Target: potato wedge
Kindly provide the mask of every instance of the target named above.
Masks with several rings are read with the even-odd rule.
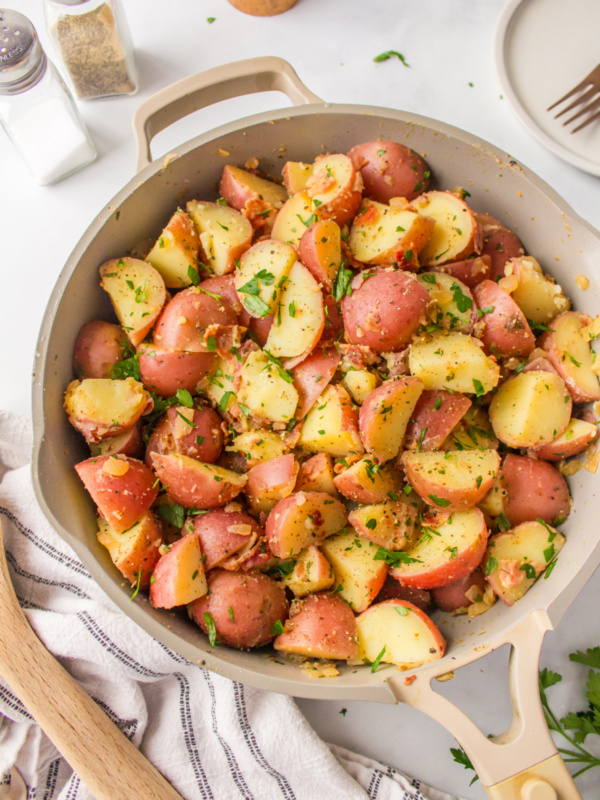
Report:
[[[333,568],[335,577],[334,585],[341,598],[347,602],[355,613],[363,612],[374,600],[385,580],[389,568],[384,560],[373,560],[379,547],[349,528],[342,532],[323,541],[321,548],[325,556]]]
[[[279,211],[275,220],[271,234],[273,238],[285,243],[298,247],[303,234],[310,226],[321,219],[320,209],[315,207],[305,188],[294,194],[287,200]]]
[[[65,395],[64,405],[72,425],[79,430],[88,442],[98,442],[105,438],[117,435],[132,427],[146,410],[152,408],[152,399],[141,383],[132,378],[121,380],[113,380],[106,378],[87,378],[82,381],[73,381],[68,385]]]
[[[306,184],[306,192],[312,201],[313,207],[317,208],[323,218],[334,219],[340,226],[355,216],[361,203],[363,183],[361,177],[356,172],[350,158],[343,154],[332,154],[315,159],[312,174]]]
[[[548,443],[536,448],[531,448],[528,454],[547,461],[556,461],[573,456],[584,451],[587,446],[598,438],[598,425],[581,419],[572,418],[564,432]]]
[[[296,485],[296,491],[314,491],[325,492],[335,498],[339,495],[334,483],[334,475],[332,457],[326,453],[318,453],[310,458],[301,465]]]
[[[276,312],[282,288],[297,257],[295,250],[288,244],[272,239],[267,239],[256,243],[243,254],[235,273],[235,288],[244,308],[252,318],[264,318]]]
[[[379,377],[374,373],[366,369],[352,369],[344,374],[341,382],[350,395],[353,401],[358,405],[362,405],[371,392],[375,390],[380,383]]]
[[[216,326],[232,329],[238,324],[237,314],[223,297],[207,293],[199,286],[191,286],[174,295],[165,306],[156,323],[154,334],[154,343],[160,348],[165,350],[201,353],[214,352],[217,347],[217,341],[213,333]],[[208,342],[211,335],[214,341]]]
[[[417,213],[417,209],[389,206],[365,198],[359,212],[352,223],[348,244],[353,257],[364,264],[383,265],[392,265],[401,262],[406,265],[417,264],[417,258],[432,234],[435,221],[424,214]]]
[[[522,357],[527,356],[535,349],[535,338],[524,314],[513,298],[494,281],[484,280],[476,286],[473,292],[484,326],[480,337],[485,346],[487,351],[501,357]]]
[[[247,475],[241,475],[213,464],[205,464],[187,456],[175,453],[165,455],[152,453],[152,462],[154,470],[173,500],[186,508],[209,509],[224,505],[235,498],[243,489],[247,481]]]
[[[479,406],[471,406],[465,413],[463,417],[453,429],[441,446],[441,450],[498,449],[499,442],[495,435],[486,410]]]
[[[289,195],[293,195],[305,189],[307,182],[312,175],[314,166],[312,163],[294,162],[286,162],[282,170],[284,185]]]
[[[285,624],[284,631],[275,640],[273,644],[274,649],[284,652],[312,658],[346,660],[355,658],[357,653],[357,627],[355,617],[347,603],[341,597],[331,594],[319,594],[310,596],[296,606],[292,606],[290,617]]]
[[[441,390],[425,390],[421,394],[413,411],[407,428],[403,445],[405,449],[425,451],[438,449],[471,407],[471,401],[466,396],[456,392],[449,392]]]
[[[298,392],[294,385],[288,378],[288,373],[271,360],[264,351],[253,351],[248,356],[241,368],[239,385],[237,393],[237,401],[243,412],[248,414],[257,424],[268,424],[274,422],[288,424],[294,416],[298,403]]]
[[[138,345],[138,361],[140,372],[140,378],[145,387],[162,397],[170,397],[176,394],[178,390],[185,389],[194,394],[199,384],[210,373],[217,355],[210,352],[196,352],[174,351],[159,347],[153,343],[144,343]]]
[[[423,390],[423,382],[418,378],[409,376],[386,381],[366,398],[359,412],[359,427],[361,438],[366,449],[380,464],[397,456],[401,447],[409,420]]]
[[[525,251],[521,242],[515,234],[495,218],[487,214],[475,213],[474,215],[483,237],[481,255],[490,257],[491,264],[489,277],[492,281],[504,277],[506,264],[510,259],[522,257]]]
[[[155,514],[149,510],[130,528],[118,534],[103,517],[99,516],[97,520],[99,530],[97,536],[99,543],[106,547],[115,566],[132,586],[139,585],[143,590],[149,586],[153,570],[160,557],[159,549],[163,542],[163,534],[161,524]]]
[[[482,233],[473,213],[464,201],[452,193],[440,191],[433,191],[421,195],[413,201],[414,208],[421,214],[434,219],[435,224],[426,244],[419,254],[421,265],[430,266],[463,259],[474,253],[480,253],[483,242]]]
[[[469,394],[484,394],[492,390],[499,383],[500,373],[498,364],[483,352],[476,339],[470,336],[456,332],[435,332],[414,341],[409,347],[409,368],[411,374],[421,379],[426,390],[446,390]]]
[[[474,320],[474,309],[473,296],[469,287],[457,278],[440,272],[424,272],[417,275],[417,279],[428,292],[435,306],[430,312],[432,318],[446,329],[470,334],[473,328]]]
[[[244,455],[247,461],[247,465],[249,469],[259,464],[274,458],[284,455],[287,449],[281,435],[272,431],[262,430],[249,430],[239,435],[226,447],[226,451],[231,452],[238,452]]]
[[[125,359],[125,346],[127,339],[125,332],[119,325],[101,320],[93,320],[84,324],[77,335],[73,349],[73,372],[81,381],[85,378],[111,378],[115,364]]]
[[[150,589],[150,604],[156,608],[172,608],[190,603],[205,595],[207,591],[207,583],[204,571],[203,555],[198,536],[193,534],[184,537],[170,546],[168,552],[161,556],[154,569]]]
[[[338,384],[328,386],[304,419],[298,444],[305,451],[315,453],[323,452],[339,457],[364,453],[364,448],[358,432],[358,415],[346,391]]]
[[[521,256],[508,261],[508,272],[517,278],[518,284],[511,294],[513,299],[527,318],[536,323],[547,325],[560,314],[570,309],[570,301],[564,294],[562,289],[551,276],[543,273],[541,266],[534,257]]]
[[[220,194],[227,201],[228,205],[243,213],[251,222],[255,228],[271,228],[277,211],[287,199],[288,193],[284,187],[237,166],[229,164],[224,167],[220,183]]]
[[[334,582],[333,569],[325,557],[315,545],[310,545],[298,555],[293,571],[283,579],[284,585],[292,591],[297,598],[330,589]]]
[[[197,257],[200,246],[200,240],[197,230],[189,215],[180,208],[171,218],[146,257],[146,261],[153,265],[162,276],[166,287],[177,289],[198,283],[198,268]]]
[[[431,173],[428,165],[422,157],[406,146],[396,142],[384,140],[378,140],[361,144],[352,148],[348,154],[352,160],[356,169],[360,170],[364,183],[365,196],[385,204],[395,197],[402,197],[410,201],[427,189]]]
[[[348,499],[365,504],[382,503],[389,499],[396,499],[401,490],[399,473],[391,464],[375,464],[371,458],[362,458],[334,477],[334,484],[342,495]]]
[[[214,274],[221,275],[231,272],[235,269],[235,262],[250,245],[253,233],[253,229],[249,220],[238,211],[223,204],[196,200],[192,200],[187,203],[186,209],[198,232],[201,246],[200,256]]]
[[[299,243],[299,254],[300,260],[318,282],[330,293],[342,260],[341,239],[341,231],[337,222],[331,219],[327,219],[316,222],[303,233]]]
[[[401,549],[416,536],[418,526],[419,504],[402,497],[395,501],[388,499],[382,503],[370,505],[360,506],[349,513],[348,522],[363,536],[378,545],[392,551]]]
[[[214,568],[222,565],[234,556],[247,552],[258,540],[262,532],[256,520],[248,514],[238,511],[233,511],[222,508],[217,508],[202,514],[188,518],[182,530],[183,536],[198,536],[203,556],[204,569],[208,572]]]
[[[280,500],[290,495],[294,490],[299,469],[299,466],[292,453],[289,453],[262,463],[250,469],[247,474],[248,480],[245,491],[252,510],[257,514],[270,512]]]
[[[525,521],[542,520],[552,525],[561,524],[569,515],[572,503],[567,482],[555,466],[538,459],[509,453],[504,460],[501,473],[501,485],[506,493],[503,503],[503,512],[513,527]]]
[[[316,492],[298,492],[279,501],[269,515],[265,530],[268,544],[273,554],[279,558],[288,558],[299,553],[307,547],[335,534],[343,528],[347,520],[347,511],[343,504],[326,493]]]
[[[546,350],[549,360],[564,381],[574,402],[591,402],[600,399],[600,382],[594,366],[595,362],[595,354],[591,347],[591,340],[584,330],[591,321],[587,315],[574,311],[566,311],[555,318],[549,326],[553,329],[543,334],[539,341],[539,346]]]
[[[295,385],[299,394],[299,403],[296,415],[297,419],[303,419],[313,406],[316,401],[333,378],[340,361],[341,355],[334,345],[318,346],[310,355],[291,369]]]

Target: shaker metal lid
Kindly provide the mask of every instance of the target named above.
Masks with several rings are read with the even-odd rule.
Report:
[[[34,85],[41,78],[45,71],[47,63],[46,55],[39,41],[35,28],[27,17],[20,13],[11,9],[0,9],[0,94],[14,94],[22,92]]]

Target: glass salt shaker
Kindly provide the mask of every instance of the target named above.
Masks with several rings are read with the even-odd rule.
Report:
[[[93,161],[97,156],[96,150],[67,88],[47,58],[31,22],[22,14],[10,9],[0,9],[0,120],[10,139],[29,167],[36,181],[43,185],[54,183]]]
[[[47,28],[55,49],[65,69],[73,92],[78,99],[88,99],[121,94],[128,95],[137,92],[138,84],[132,42],[120,0],[44,0],[44,6]]]

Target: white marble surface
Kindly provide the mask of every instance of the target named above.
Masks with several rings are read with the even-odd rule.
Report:
[[[138,56],[142,86],[137,96],[80,103],[80,108],[100,153],[99,161],[54,187],[37,187],[5,137],[0,131],[0,223],[2,231],[0,313],[1,364],[0,407],[30,414],[30,379],[37,333],[50,292],[70,252],[92,219],[134,172],[136,157],[130,122],[134,110],[141,100],[180,77],[230,61],[261,55],[277,55],[288,60],[311,90],[327,101],[393,107],[432,117],[465,129],[494,143],[545,179],[583,218],[600,228],[600,180],[577,170],[544,149],[519,123],[504,100],[494,67],[494,32],[505,0],[312,0],[300,0],[292,10],[276,18],[252,18],[239,13],[224,0],[169,0],[124,0]],[[469,787],[470,776],[453,763],[448,751],[454,740],[439,726],[407,707],[385,707],[357,702],[299,701],[302,708],[321,735],[472,800],[485,797],[479,784]],[[583,708],[584,669],[567,661],[568,651],[600,644],[600,623],[597,610],[600,593],[600,577],[598,572],[570,609],[556,633],[548,634],[542,661],[569,676],[563,685],[550,690],[560,713],[568,706]],[[484,731],[497,733],[508,725],[510,716],[505,676],[506,653],[500,653],[469,667],[445,688],[478,721]],[[282,95],[270,94],[232,100],[202,111],[157,137],[153,150],[157,156],[195,134],[246,115],[287,104]],[[30,17],[47,43],[40,0],[18,0],[18,9]],[[585,800],[599,797],[600,770],[580,783]],[[405,54],[409,69],[394,59],[375,65],[372,57],[391,48]]]

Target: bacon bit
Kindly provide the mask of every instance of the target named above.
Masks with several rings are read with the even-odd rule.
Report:
[[[394,378],[408,373],[408,361],[409,349],[408,347],[399,352],[382,353],[383,358],[385,358],[390,378]]]
[[[379,218],[379,213],[375,205],[369,205],[366,211],[362,213],[359,212],[358,217],[354,220],[360,225],[368,225],[373,224],[377,222]]]
[[[103,472],[114,477],[122,477],[129,471],[129,463],[122,457],[116,456],[114,457],[109,457],[104,463],[102,467],[102,472]]]
[[[258,197],[253,197],[246,201],[244,208],[242,209],[242,213],[251,223],[254,229],[257,230],[266,227],[272,227],[275,210],[271,204]],[[270,212],[267,214],[263,212]]]
[[[223,157],[226,157],[230,155],[230,152],[225,150],[221,148],[218,148],[216,152],[217,152],[217,154]]]
[[[413,675],[405,677],[404,681],[404,685],[406,686],[410,686],[416,679],[417,681],[417,675]],[[437,679],[439,680],[445,676],[441,676]],[[453,677],[453,672],[452,675]]]
[[[587,290],[590,283],[588,277],[582,274],[575,275],[575,282],[578,287],[583,290]]]
[[[310,197],[327,192],[336,185],[336,179],[332,176],[328,176],[326,169],[320,169],[307,180],[306,187],[308,193]]]
[[[255,169],[259,166],[259,161],[257,157],[252,157],[246,161],[244,165],[246,169]]]
[[[367,346],[342,343],[339,346],[340,352],[343,352],[344,359],[349,365],[359,369],[365,366],[370,366],[377,362],[380,358]]]
[[[520,569],[522,563],[517,559],[500,559],[498,567],[499,571],[499,579],[502,586],[507,589],[519,586],[525,578],[525,571]]]

